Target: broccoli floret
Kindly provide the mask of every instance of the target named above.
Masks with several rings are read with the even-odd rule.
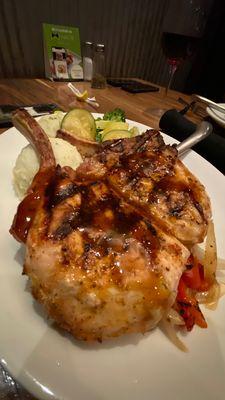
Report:
[[[125,122],[125,113],[122,109],[118,108],[115,108],[113,111],[105,113],[103,117],[103,120],[108,120],[120,122]]]

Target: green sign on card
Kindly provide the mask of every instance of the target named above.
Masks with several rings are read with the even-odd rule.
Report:
[[[58,80],[78,80],[83,79],[83,73],[81,53],[80,43],[79,28],[65,26],[48,24],[44,23],[43,26],[44,51],[45,61],[45,66],[46,76]]]

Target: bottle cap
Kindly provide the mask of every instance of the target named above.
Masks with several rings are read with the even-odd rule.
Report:
[[[104,52],[105,45],[103,44],[98,44],[100,43],[96,44],[96,51],[99,52]]]
[[[93,44],[93,43],[89,41],[85,41],[84,44],[87,46],[92,46]]]

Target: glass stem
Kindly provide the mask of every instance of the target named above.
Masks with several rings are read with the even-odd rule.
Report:
[[[169,79],[166,89],[165,93],[167,97],[168,93],[168,92],[171,86],[171,84],[173,80],[173,78],[178,66],[176,65],[178,64],[170,64],[169,67]]]

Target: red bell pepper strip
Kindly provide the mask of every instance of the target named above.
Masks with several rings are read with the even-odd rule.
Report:
[[[204,279],[204,270],[201,264],[192,256],[188,260],[187,270],[183,273],[178,286],[178,291],[176,301],[176,308],[177,310],[184,320],[186,327],[188,331],[192,330],[193,326],[196,324],[202,328],[206,328],[207,324],[201,311],[199,307],[198,302],[195,296],[196,292],[199,291],[208,290],[209,285]]]
[[[182,276],[183,279],[187,286],[188,287],[194,290],[199,291],[204,291],[208,290],[210,286],[209,282],[206,281],[204,277],[204,270],[203,266],[199,263],[197,259],[192,256],[190,257],[189,258],[187,268],[184,272]]]

